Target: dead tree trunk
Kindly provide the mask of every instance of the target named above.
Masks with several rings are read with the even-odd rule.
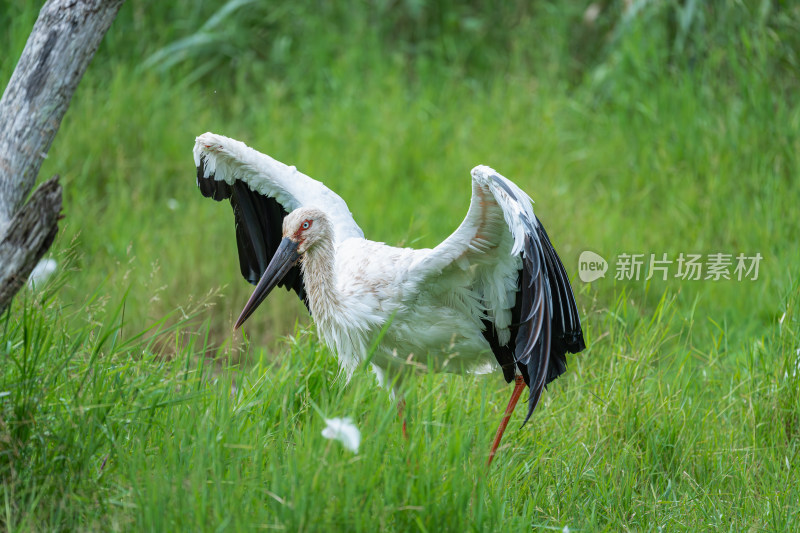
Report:
[[[14,72],[0,101],[0,313],[7,307],[11,299],[25,282],[36,263],[49,248],[57,231],[57,222],[61,207],[61,189],[56,176],[38,188],[25,203],[70,102],[72,96],[98,46],[125,0],[48,0],[41,11]]]

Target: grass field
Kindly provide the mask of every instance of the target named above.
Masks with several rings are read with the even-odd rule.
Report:
[[[266,2],[127,2],[79,87],[39,178],[62,175],[65,217],[51,254],[61,268],[43,288],[23,291],[0,320],[0,529],[14,531],[68,530],[521,531],[797,530],[800,526],[800,181],[800,9],[789,2],[600,2],[596,19],[581,2],[464,2],[267,3]],[[280,290],[261,306],[240,335],[230,329],[252,287],[240,278],[230,207],[203,199],[194,184],[193,138],[206,130],[234,137],[327,183],[344,197],[368,237],[395,245],[433,246],[456,228],[469,206],[469,169],[487,163],[528,190],[573,280],[589,349],[569,361],[568,373],[551,385],[530,423],[518,430],[524,414],[517,411],[498,457],[487,473],[486,454],[510,390],[500,377],[419,376],[405,385],[410,440],[403,440],[394,401],[363,368],[346,384],[296,297]],[[676,259],[681,254],[761,254],[758,279],[698,280],[668,279],[615,280],[615,260],[627,253]],[[38,12],[29,2],[0,0],[0,88],[6,84]],[[325,417],[352,417],[363,434],[357,455],[321,436]],[[607,276],[588,284],[578,280],[578,256],[588,249],[609,260]]]

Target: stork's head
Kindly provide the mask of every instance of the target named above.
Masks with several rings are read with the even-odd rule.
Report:
[[[322,240],[330,238],[332,232],[330,223],[327,217],[323,211],[314,207],[302,207],[293,211],[284,218],[283,225],[283,238],[291,240],[296,246],[297,254],[302,255],[316,244]]]
[[[262,275],[255,289],[240,315],[234,327],[238,329],[275,287],[301,258],[318,243],[332,237],[332,227],[327,217],[323,211],[314,207],[301,207],[291,212],[284,218],[282,232],[283,238],[265,271]]]

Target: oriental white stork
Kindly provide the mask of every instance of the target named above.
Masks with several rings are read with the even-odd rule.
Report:
[[[539,402],[544,386],[566,370],[566,352],[577,353],[585,348],[578,311],[567,274],[545,230],[533,212],[531,198],[516,185],[486,165],[472,169],[472,197],[466,217],[454,233],[433,249],[398,248],[365,239],[343,199],[320,182],[235,140],[209,132],[197,137],[194,152],[198,185],[203,195],[218,201],[229,198],[233,208],[241,273],[256,288],[234,326],[238,329],[276,285],[296,292],[310,311],[322,340],[336,355],[349,380],[359,363],[371,355],[371,365],[381,383],[393,383],[409,369],[423,368],[456,373],[479,372],[500,366],[507,382],[515,381],[515,388],[490,453],[490,464],[508,420],[525,385],[530,388],[526,423]],[[380,339],[373,354],[368,351]]]

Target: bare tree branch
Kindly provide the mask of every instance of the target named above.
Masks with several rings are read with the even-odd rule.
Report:
[[[0,243],[0,257],[3,257],[5,262],[1,268],[4,273],[9,272],[0,283],[0,302],[9,302],[24,284],[38,261],[50,247],[57,233],[57,220],[61,207],[62,190],[57,175],[40,186],[33,194],[23,209],[17,212],[9,227],[9,230]]]
[[[61,189],[56,179],[50,180],[24,205],[58,129],[74,92],[103,37],[125,0],[49,0],[42,8],[20,59],[0,102],[0,311],[4,309],[34,266],[52,243],[61,206]]]

